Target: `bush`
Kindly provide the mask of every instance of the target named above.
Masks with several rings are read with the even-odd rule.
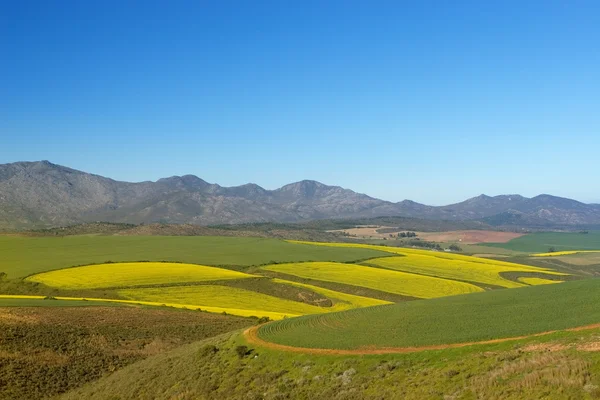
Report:
[[[206,345],[201,348],[200,349],[198,353],[200,357],[207,357],[213,355],[219,351],[219,350],[216,346],[212,345]]]
[[[240,359],[244,358],[248,353],[249,355],[249,350],[247,346],[243,345],[242,345],[235,347],[235,351],[238,356]]]

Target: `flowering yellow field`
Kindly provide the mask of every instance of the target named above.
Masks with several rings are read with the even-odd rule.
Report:
[[[416,249],[349,243],[294,242],[322,246],[369,248],[399,255],[403,257],[387,257],[368,260],[366,263],[405,272],[422,274],[450,279],[456,279],[511,288],[524,286],[523,284],[502,278],[499,274],[503,272],[533,272],[554,275],[567,275],[552,270],[497,260],[469,256],[453,253]]]
[[[168,307],[183,309],[199,310],[216,313],[221,313],[225,312],[229,314],[245,317],[255,316],[262,317],[268,317],[273,320],[283,319],[287,314],[274,312],[262,311],[258,316],[256,310],[250,310],[234,308],[228,308],[212,306],[200,306],[189,304],[158,302],[135,300],[110,299],[98,298],[65,297],[56,295],[55,300],[76,301],[87,301],[96,303],[100,302],[107,303],[113,303],[136,306],[137,305],[147,306]],[[28,295],[0,295],[0,299],[32,299],[43,300],[46,296]],[[50,299],[48,304],[50,305],[52,301]]]
[[[102,264],[70,268],[42,273],[27,278],[28,281],[41,283],[48,286],[69,289],[87,289],[149,285],[176,283],[198,282],[219,280],[248,278],[252,275],[220,268],[190,264],[146,262],[139,262],[135,263],[120,263]]]
[[[302,263],[276,264],[262,267],[266,270],[312,279],[335,282],[374,289],[396,294],[421,298],[431,298],[483,291],[483,289],[471,284],[433,277],[364,266],[359,265],[328,262],[306,262]]]
[[[550,274],[555,275],[565,275],[539,268],[513,264],[515,266],[501,264],[472,262],[472,261],[453,259],[442,259],[428,255],[409,254],[401,257],[387,257],[368,260],[367,263],[395,270],[445,278],[450,279],[454,279],[511,288],[524,286],[523,284],[503,278],[499,273],[508,272],[533,272]]]
[[[265,312],[274,312],[289,316],[294,316],[331,311],[332,308],[319,307],[300,302],[280,298],[240,288],[216,285],[199,285],[195,286],[187,286],[129,289],[118,290],[120,296],[130,300],[135,300],[193,305],[201,308],[210,307],[219,307],[225,309],[241,309],[251,311],[250,315],[263,316]]]
[[[581,253],[600,253],[600,250],[572,250],[570,251],[559,251],[555,252],[543,253],[532,254],[533,257],[551,257],[569,255]]]

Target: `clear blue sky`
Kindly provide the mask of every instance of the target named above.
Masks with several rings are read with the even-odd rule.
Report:
[[[446,204],[483,193],[555,194],[587,201],[600,201],[600,3],[596,1],[337,1],[78,1],[1,1],[0,11],[0,163],[42,159],[121,180],[137,181],[190,173],[226,186],[253,182],[270,189],[301,179],[314,179],[396,202],[406,198],[430,204]]]

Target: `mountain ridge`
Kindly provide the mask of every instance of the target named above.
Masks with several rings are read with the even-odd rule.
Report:
[[[44,161],[0,164],[0,227],[13,229],[48,227],[95,221],[134,223],[189,223],[203,225],[260,222],[294,222],[315,219],[397,216],[428,219],[453,220],[477,220],[496,226],[577,226],[600,225],[600,205],[586,204],[575,200],[544,194],[529,198],[517,194],[490,196],[483,194],[458,203],[442,206],[432,206],[405,200],[396,203],[379,199],[338,186],[331,186],[312,180],[294,182],[273,190],[268,190],[254,183],[228,187],[208,182],[194,175],[172,176],[153,181],[124,182]]]

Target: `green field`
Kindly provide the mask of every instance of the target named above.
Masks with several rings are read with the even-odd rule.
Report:
[[[556,251],[579,250],[600,250],[600,231],[591,231],[587,234],[577,233],[549,232],[528,234],[512,240],[506,243],[485,243],[484,247],[497,247],[520,252],[535,253],[543,253],[548,251],[552,246]]]
[[[557,285],[546,285],[494,291],[360,309],[325,315],[299,317],[265,325],[259,331],[259,336],[267,341],[298,347],[333,349],[358,349],[362,347],[407,347],[480,341],[525,335],[586,325],[600,322],[600,279],[567,282]]]
[[[6,273],[9,278],[23,277],[33,274],[72,266],[121,261],[170,261],[210,265],[246,266],[267,264],[273,262],[318,261],[332,261],[345,262],[385,256],[384,252],[368,249],[345,249],[321,247],[286,242],[281,240],[246,237],[223,237],[101,236],[42,237],[38,238],[5,236],[0,236],[0,272]]]

